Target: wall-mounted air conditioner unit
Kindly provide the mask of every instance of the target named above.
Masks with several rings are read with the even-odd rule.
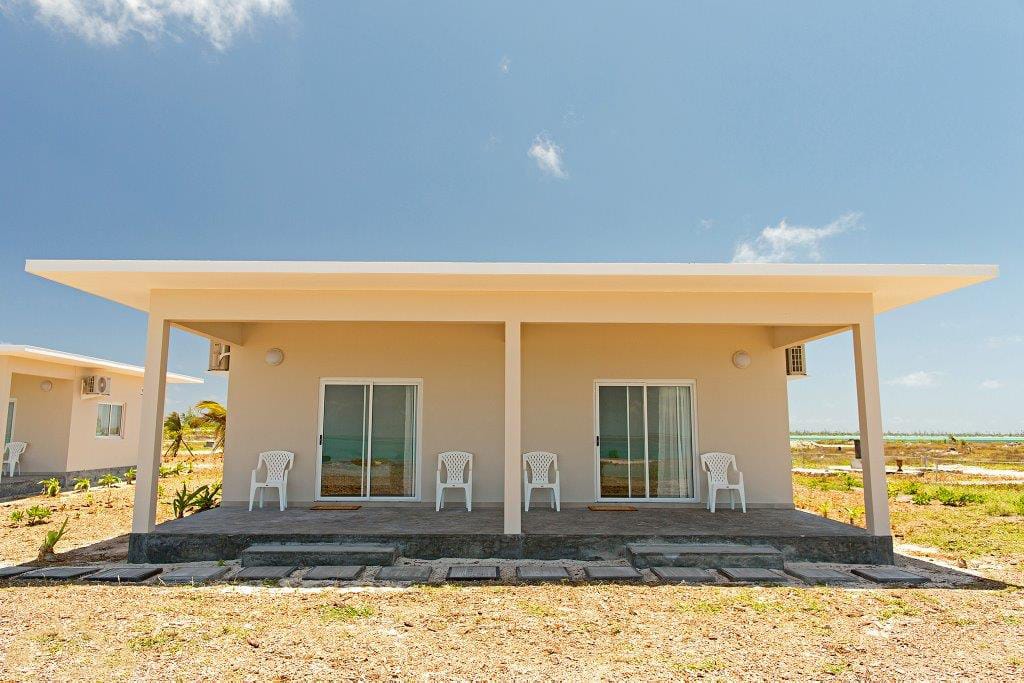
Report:
[[[230,345],[224,343],[210,340],[209,354],[208,371],[213,372],[225,372],[229,370],[230,366],[230,357],[231,349]]]
[[[86,376],[82,378],[82,396],[87,397],[110,396],[111,378],[106,376],[91,375],[93,376]]]
[[[786,363],[786,372],[787,376],[796,377],[802,377],[807,375],[806,358],[804,345],[800,345],[785,349]]]

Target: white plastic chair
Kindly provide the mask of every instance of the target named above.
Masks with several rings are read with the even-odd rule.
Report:
[[[742,512],[746,513],[745,494],[743,475],[737,468],[735,455],[719,452],[702,453],[700,459],[702,467],[707,474],[708,484],[708,498],[707,505],[710,512],[715,513],[717,492],[724,490],[729,491],[731,508],[735,510],[735,502],[733,491],[738,492],[740,498]],[[729,483],[728,472],[730,467],[738,474],[738,483]]]
[[[529,511],[531,494],[534,489],[547,489],[551,491],[551,505],[556,511],[560,511],[560,496],[559,473],[556,454],[550,452],[534,451],[523,454],[524,503],[526,511]],[[553,477],[548,476],[553,469]]]
[[[467,512],[472,510],[472,483],[474,454],[455,450],[439,453],[436,478],[436,511],[440,511],[444,505],[444,489],[455,488],[463,489],[465,493],[465,500]],[[445,473],[442,481],[442,465]]]
[[[288,472],[294,463],[294,453],[286,451],[268,451],[260,453],[257,466],[252,472],[249,505],[249,510],[251,512],[256,491],[259,490],[259,506],[263,508],[264,498],[264,488],[274,488],[278,490],[280,510],[284,511],[287,506],[287,488]],[[257,482],[257,472],[261,466],[265,466],[267,475],[264,482]]]
[[[13,441],[6,444],[4,451],[4,456],[3,464],[8,466],[8,470],[9,476],[15,476],[15,468],[21,471],[20,458],[27,448],[28,444],[24,442],[17,442]]]

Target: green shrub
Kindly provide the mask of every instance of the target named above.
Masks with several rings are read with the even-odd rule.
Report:
[[[186,471],[186,464],[182,462],[178,462],[173,465],[161,465],[159,469],[159,477],[163,478],[164,477],[176,476],[181,474]]]
[[[177,491],[171,503],[175,518],[181,518],[189,511],[198,512],[216,507],[221,490],[221,483],[212,487],[204,485],[192,491],[188,490],[187,485],[183,483],[181,490]]]
[[[97,484],[104,487],[108,488],[114,484],[121,482],[121,478],[113,474],[108,473],[104,475],[97,480]]]
[[[985,501],[985,495],[965,491],[955,492],[945,487],[940,487],[934,492],[934,498],[938,500],[944,505],[955,507],[963,507],[969,504],[977,504]]]
[[[9,518],[13,523],[17,524],[23,521],[25,515],[24,511],[19,510],[15,510],[10,513]]]
[[[930,504],[932,500],[932,496],[926,491],[920,491],[912,496],[912,500],[913,504],[918,505],[926,505]]]
[[[52,515],[52,511],[49,507],[41,505],[33,505],[26,510],[25,513],[28,518],[28,525],[34,525],[43,523]]]
[[[90,479],[86,477],[80,477],[74,479],[74,483],[73,490],[79,492],[83,492],[88,491],[91,485]]]
[[[38,559],[43,560],[50,560],[54,558],[54,546],[62,539],[65,534],[68,521],[67,516],[58,530],[51,530],[46,533],[42,544],[39,549]]]
[[[1001,517],[1016,515],[1016,508],[1011,504],[1001,501],[995,501],[987,505],[985,509],[986,514],[990,516]]]
[[[134,467],[129,469],[124,472],[124,480],[129,484],[133,484],[137,476],[137,468]]]
[[[61,484],[59,479],[54,477],[37,482],[42,486],[42,493],[49,497],[54,497],[58,496],[61,490]]]

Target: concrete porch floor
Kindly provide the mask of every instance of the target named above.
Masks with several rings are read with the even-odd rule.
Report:
[[[725,509],[713,514],[701,508],[641,508],[635,512],[598,512],[583,508],[564,508],[560,513],[543,507],[523,513],[523,535],[513,536],[502,534],[503,512],[500,508],[479,508],[471,512],[454,507],[438,512],[426,507],[363,507],[355,511],[315,510],[304,508],[249,510],[243,507],[218,508],[161,524],[150,534],[131,534],[129,558],[132,562],[169,562],[236,558],[247,546],[257,543],[350,543],[379,542],[396,544],[402,556],[429,559],[442,557],[564,559],[607,559],[620,556],[627,542],[685,543],[722,542],[771,545],[783,552],[788,560],[886,564],[892,562],[892,537],[871,536],[865,530],[797,510],[751,509],[747,514]]]

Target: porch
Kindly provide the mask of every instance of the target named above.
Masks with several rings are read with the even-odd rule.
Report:
[[[609,559],[621,556],[627,543],[736,543],[746,545],[769,545],[781,551],[788,561],[820,561],[874,564],[892,564],[892,537],[870,534],[866,530],[793,509],[755,509],[745,514],[727,509],[712,513],[699,507],[641,507],[635,512],[592,511],[586,507],[564,507],[559,513],[544,507],[522,513],[523,534],[504,534],[504,511],[499,507],[482,507],[469,512],[457,507],[436,512],[423,506],[364,507],[350,511],[301,508],[252,510],[230,505],[163,523],[148,533],[131,535],[129,561],[159,563],[237,558],[247,546],[262,543],[387,543],[397,546],[401,556],[424,559],[461,558]]]

